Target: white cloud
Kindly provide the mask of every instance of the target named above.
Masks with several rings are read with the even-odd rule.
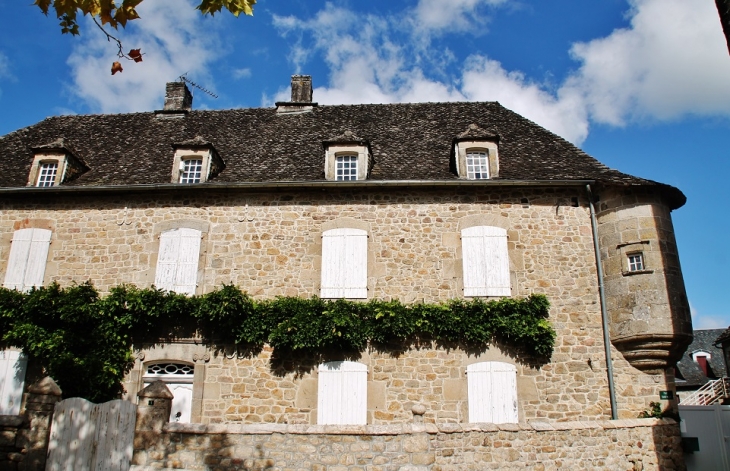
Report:
[[[571,52],[574,58],[582,63],[580,68],[566,83],[564,89],[582,96],[592,119],[614,125],[622,125],[629,121],[674,119],[686,114],[730,116],[730,61],[714,3],[706,0],[632,0],[630,27],[616,30],[607,37],[573,45]]]
[[[430,32],[457,31],[484,32],[484,27],[489,18],[479,13],[487,6],[497,6],[507,3],[507,0],[420,0],[413,11],[413,28],[422,33]]]
[[[212,79],[207,71],[209,64],[218,57],[220,48],[218,37],[210,25],[204,26],[204,21],[209,23],[214,20],[202,17],[190,0],[160,0],[153,2],[145,2],[138,8],[141,19],[129,23],[126,29],[119,32],[126,51],[133,48],[142,48],[144,62],[136,63],[120,58],[124,71],[111,76],[111,65],[116,59],[116,45],[107,42],[103,36],[90,21],[85,25],[84,34],[68,60],[73,82],[70,86],[71,93],[87,103],[92,110],[105,113],[149,110],[162,108],[165,82],[176,80],[183,73],[209,88],[213,88]]]
[[[693,328],[694,330],[703,329],[724,329],[728,327],[728,322],[726,317],[700,314],[690,302],[690,311],[692,319]]]
[[[234,69],[232,73],[234,79],[238,79],[249,78],[251,77],[252,73],[250,68],[242,68],[240,69]]]
[[[9,77],[11,76],[10,71],[10,65],[7,57],[1,50],[0,53],[0,78],[5,77]]]

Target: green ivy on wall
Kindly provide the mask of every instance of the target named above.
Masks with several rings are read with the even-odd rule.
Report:
[[[121,381],[132,366],[132,346],[192,335],[200,335],[206,344],[215,348],[235,346],[241,351],[257,354],[268,343],[275,351],[306,353],[339,350],[349,352],[362,352],[370,345],[384,348],[395,344],[433,342],[483,350],[495,341],[530,357],[546,359],[552,354],[556,333],[548,321],[549,302],[544,295],[533,295],[524,299],[474,300],[453,300],[442,303],[416,303],[407,305],[397,301],[372,300],[367,302],[288,297],[257,301],[233,285],[226,285],[207,294],[189,297],[152,288],[140,289],[126,284],[113,288],[107,296],[101,297],[90,282],[65,288],[55,284],[26,293],[0,288],[0,343],[20,348],[43,367],[58,383],[66,397],[80,396],[99,403],[117,397],[122,391]]]

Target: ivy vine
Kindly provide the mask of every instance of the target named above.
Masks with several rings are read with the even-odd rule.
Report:
[[[43,367],[45,373],[56,379],[66,397],[80,396],[96,402],[102,402],[119,396],[123,390],[121,382],[132,365],[132,347],[193,335],[200,336],[207,345],[220,349],[233,346],[240,351],[256,354],[267,344],[277,352],[302,354],[328,351],[363,352],[369,345],[387,349],[394,345],[421,344],[431,342],[447,345],[460,345],[469,349],[483,349],[496,341],[529,357],[547,359],[552,353],[556,334],[548,320],[549,303],[545,295],[532,295],[524,299],[474,300],[453,300],[441,303],[404,304],[398,301],[373,300],[366,302],[313,298],[281,297],[261,301],[255,300],[236,286],[225,285],[207,294],[189,297],[152,288],[142,289],[129,285],[118,286],[101,298],[91,282],[64,288],[55,283],[26,293],[0,288],[0,345],[20,348]]]

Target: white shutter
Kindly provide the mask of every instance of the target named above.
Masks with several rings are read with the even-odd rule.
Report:
[[[366,424],[367,398],[367,366],[356,362],[342,361],[323,363],[319,367],[318,390],[318,424],[327,424],[350,425]]]
[[[19,414],[24,386],[27,361],[26,357],[21,353],[17,351],[6,350],[0,352],[0,415],[15,415]]]
[[[327,230],[323,234],[322,246],[321,293],[321,298],[367,298],[367,232],[359,229],[345,228]]]
[[[474,423],[482,422],[497,423],[518,423],[518,411],[516,385],[516,369],[514,365],[501,362],[482,362],[469,365],[467,369],[469,416],[469,422]]]
[[[27,290],[33,287],[42,286],[52,231],[46,229],[28,228],[15,231],[12,242],[5,279],[4,286],[11,289]]]
[[[462,230],[462,251],[464,282],[464,296],[507,296],[511,295],[508,252],[507,245],[507,232],[503,228],[488,226],[476,226]]]
[[[200,245],[201,231],[188,228],[180,228],[163,232],[160,236],[160,242],[155,282],[157,288],[184,294],[194,295],[197,281],[197,273]]]

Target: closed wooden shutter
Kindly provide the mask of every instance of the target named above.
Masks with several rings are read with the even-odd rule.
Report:
[[[160,243],[155,282],[157,288],[184,294],[193,295],[196,289],[198,264],[200,249],[201,231],[188,228],[179,228],[164,232],[160,236]]]
[[[518,423],[518,412],[516,382],[516,369],[514,365],[501,362],[481,362],[467,366],[469,417],[469,422],[474,423],[482,422],[495,423]]]
[[[24,386],[27,361],[26,357],[21,353],[17,351],[6,350],[0,352],[0,415],[15,415],[19,414]]]
[[[356,362],[342,361],[323,363],[319,368],[318,389],[318,424],[338,424],[343,425],[366,424],[367,398],[367,366]]]
[[[45,272],[51,236],[52,231],[45,229],[30,228],[14,231],[5,279],[4,286],[8,288],[24,291],[34,287],[42,286]]]
[[[359,229],[345,228],[326,230],[323,235],[322,245],[321,298],[367,298],[367,232]]]
[[[508,252],[507,245],[507,234],[505,229],[491,226],[476,226],[462,230],[462,249],[464,284],[464,296],[507,296],[511,294]]]

